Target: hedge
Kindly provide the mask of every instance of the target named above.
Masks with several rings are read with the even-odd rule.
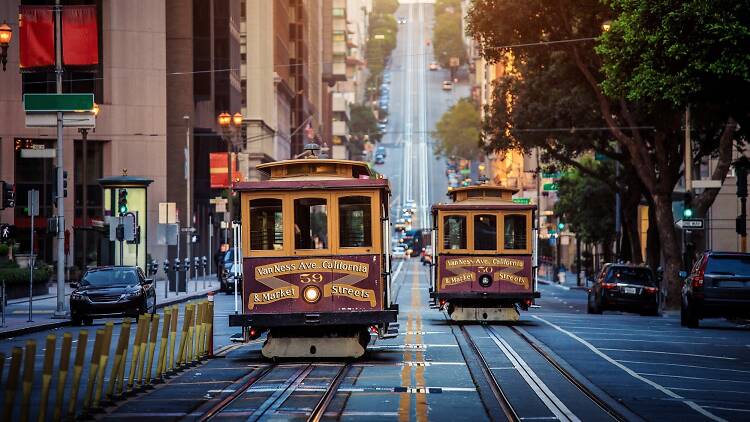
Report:
[[[6,285],[19,284],[27,284],[29,281],[29,268],[0,268],[0,282],[4,280]],[[43,266],[34,269],[33,276],[33,283],[45,283],[49,280],[52,272],[49,266]]]

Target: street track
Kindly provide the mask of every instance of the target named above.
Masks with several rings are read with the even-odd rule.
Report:
[[[318,422],[322,419],[344,378],[351,367],[350,363],[316,363],[284,363],[274,364],[261,368],[246,379],[240,387],[222,399],[202,415],[198,420],[205,421],[217,419],[235,418],[250,421],[264,420],[275,415],[290,399],[294,393],[322,393],[307,416],[307,421]],[[337,367],[335,374],[327,378],[326,386],[321,389],[317,380],[314,385],[304,385],[314,371],[333,367]],[[254,394],[270,393],[263,401],[256,405],[253,401],[248,405],[241,402]],[[298,410],[306,409],[303,402],[293,408]],[[281,383],[276,382],[275,376],[281,376]],[[268,386],[263,386],[267,382]]]
[[[524,380],[557,420],[575,422],[585,419],[577,416],[554,394],[553,389],[543,382],[526,362],[530,360],[528,355],[525,360],[498,334],[494,327],[486,325],[481,325],[483,332],[508,359]],[[511,326],[510,330],[542,357],[566,380],[614,421],[627,421],[625,417],[575,377],[533,340],[522,330]],[[517,422],[527,418],[516,410],[503,389],[502,383],[495,376],[485,354],[469,332],[465,325],[461,325],[460,330],[480,365],[483,376],[508,421]]]

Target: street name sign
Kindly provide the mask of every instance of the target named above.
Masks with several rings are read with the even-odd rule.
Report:
[[[704,230],[704,219],[682,219],[677,221],[677,226],[682,229],[697,230]]]
[[[558,191],[559,186],[558,185],[557,183],[545,183],[543,186],[543,190],[546,191]]]
[[[530,198],[513,198],[512,201],[513,203],[520,204],[530,204]]]
[[[94,94],[90,93],[84,94],[24,94],[23,99],[25,113],[31,113],[74,112],[88,112],[94,109]]]

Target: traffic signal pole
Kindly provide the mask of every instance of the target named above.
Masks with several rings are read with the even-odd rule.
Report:
[[[63,141],[63,112],[57,111],[57,131],[56,154],[55,161],[57,178],[56,179],[56,196],[58,217],[57,226],[57,260],[56,264],[57,284],[57,304],[53,318],[67,318],[67,311],[65,305],[65,251],[64,247],[65,221],[63,175],[64,168]],[[55,17],[55,56],[56,94],[62,94],[62,72],[61,17],[61,7],[60,0],[56,0],[54,9]]]

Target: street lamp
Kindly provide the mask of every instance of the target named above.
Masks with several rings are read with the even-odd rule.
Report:
[[[7,57],[7,50],[12,38],[12,29],[5,20],[0,26],[0,61],[3,66],[3,71],[6,71]]]
[[[82,127],[77,130],[81,133],[82,161],[81,169],[83,175],[82,204],[82,213],[83,229],[89,229],[88,206],[88,182],[86,179],[88,173],[87,169],[88,165],[87,140],[89,129],[90,128]],[[84,231],[82,242],[83,257],[84,261],[84,266],[88,265],[87,259],[88,257],[88,238],[89,232]],[[100,111],[98,104],[94,103],[93,107],[91,111],[96,119]]]
[[[231,188],[232,186],[232,167],[231,156],[234,142],[231,138],[231,131],[233,125],[235,133],[239,133],[241,127],[244,119],[241,113],[237,112],[233,116],[226,112],[222,112],[217,119],[222,131],[224,139],[227,144],[227,182],[228,186],[227,203],[227,209],[231,222],[232,210]]]

